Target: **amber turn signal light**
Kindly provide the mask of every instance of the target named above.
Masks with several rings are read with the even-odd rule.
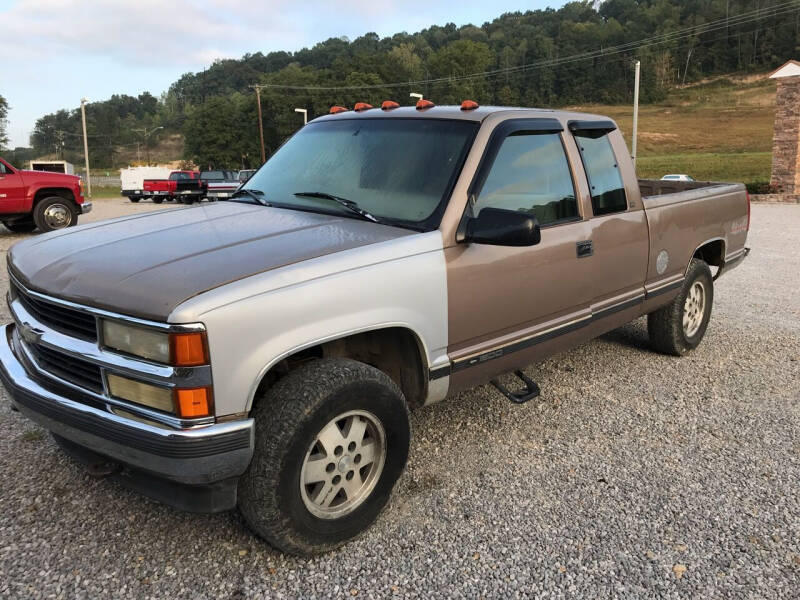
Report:
[[[426,109],[435,106],[433,102],[429,100],[425,99],[420,99],[416,104],[416,109],[419,110]]]
[[[192,333],[183,333],[171,334],[170,339],[171,361],[174,366],[195,366],[207,364],[209,362],[205,332],[194,332]]]
[[[332,106],[330,109],[330,114],[335,114],[348,111],[349,110],[345,107],[341,106]]]
[[[398,103],[390,100],[386,100],[382,103],[381,108],[383,110],[389,110],[400,107]]]
[[[470,100],[464,100],[461,105],[461,110],[473,110],[478,108],[478,103],[474,101]]]
[[[176,405],[180,418],[195,418],[209,416],[211,413],[211,395],[209,387],[185,389],[176,389],[175,392]]]
[[[359,102],[354,105],[354,111],[358,112],[368,110],[374,108],[370,104],[363,102]]]

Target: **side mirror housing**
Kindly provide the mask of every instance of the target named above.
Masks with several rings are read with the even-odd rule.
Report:
[[[463,242],[492,245],[521,247],[534,245],[540,243],[541,239],[540,226],[536,217],[524,212],[487,207],[482,209],[477,217],[468,219]]]

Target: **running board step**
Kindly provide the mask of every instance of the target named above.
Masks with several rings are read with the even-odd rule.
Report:
[[[524,403],[540,395],[540,387],[520,370],[518,370],[513,373],[523,382],[525,389],[518,392],[513,392],[509,390],[496,379],[491,380],[492,385],[512,402],[518,404]]]

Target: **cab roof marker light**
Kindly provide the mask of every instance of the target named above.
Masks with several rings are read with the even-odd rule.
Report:
[[[399,103],[389,100],[385,100],[381,105],[381,109],[387,111],[399,107]]]
[[[432,101],[425,99],[420,99],[416,104],[416,109],[419,110],[427,109],[432,107],[436,105]]]
[[[354,107],[354,111],[359,112],[371,109],[373,108],[373,106],[367,103],[363,102],[357,102]]]
[[[343,112],[348,112],[346,111],[350,110],[345,107],[336,105],[331,107],[329,113],[332,114],[337,114]]]
[[[461,105],[461,109],[462,111],[471,110],[477,109],[479,106],[477,102],[470,100],[464,100]]]

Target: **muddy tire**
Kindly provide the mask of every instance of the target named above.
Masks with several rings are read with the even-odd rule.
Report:
[[[673,302],[648,315],[648,331],[652,348],[659,352],[676,356],[681,356],[697,347],[703,338],[710,319],[713,301],[713,279],[708,265],[702,260],[692,258],[682,289]]]
[[[311,555],[331,550],[355,537],[373,523],[387,502],[407,460],[410,437],[408,410],[403,394],[389,377],[371,366],[349,359],[320,359],[292,371],[257,399],[253,413],[256,423],[255,451],[251,464],[240,480],[238,492],[240,512],[251,528],[275,548],[291,554]]]
[[[58,196],[51,196],[43,199],[37,202],[33,210],[33,219],[38,229],[42,232],[47,232],[73,226],[77,224],[78,218],[78,213],[75,205],[71,200]]]

